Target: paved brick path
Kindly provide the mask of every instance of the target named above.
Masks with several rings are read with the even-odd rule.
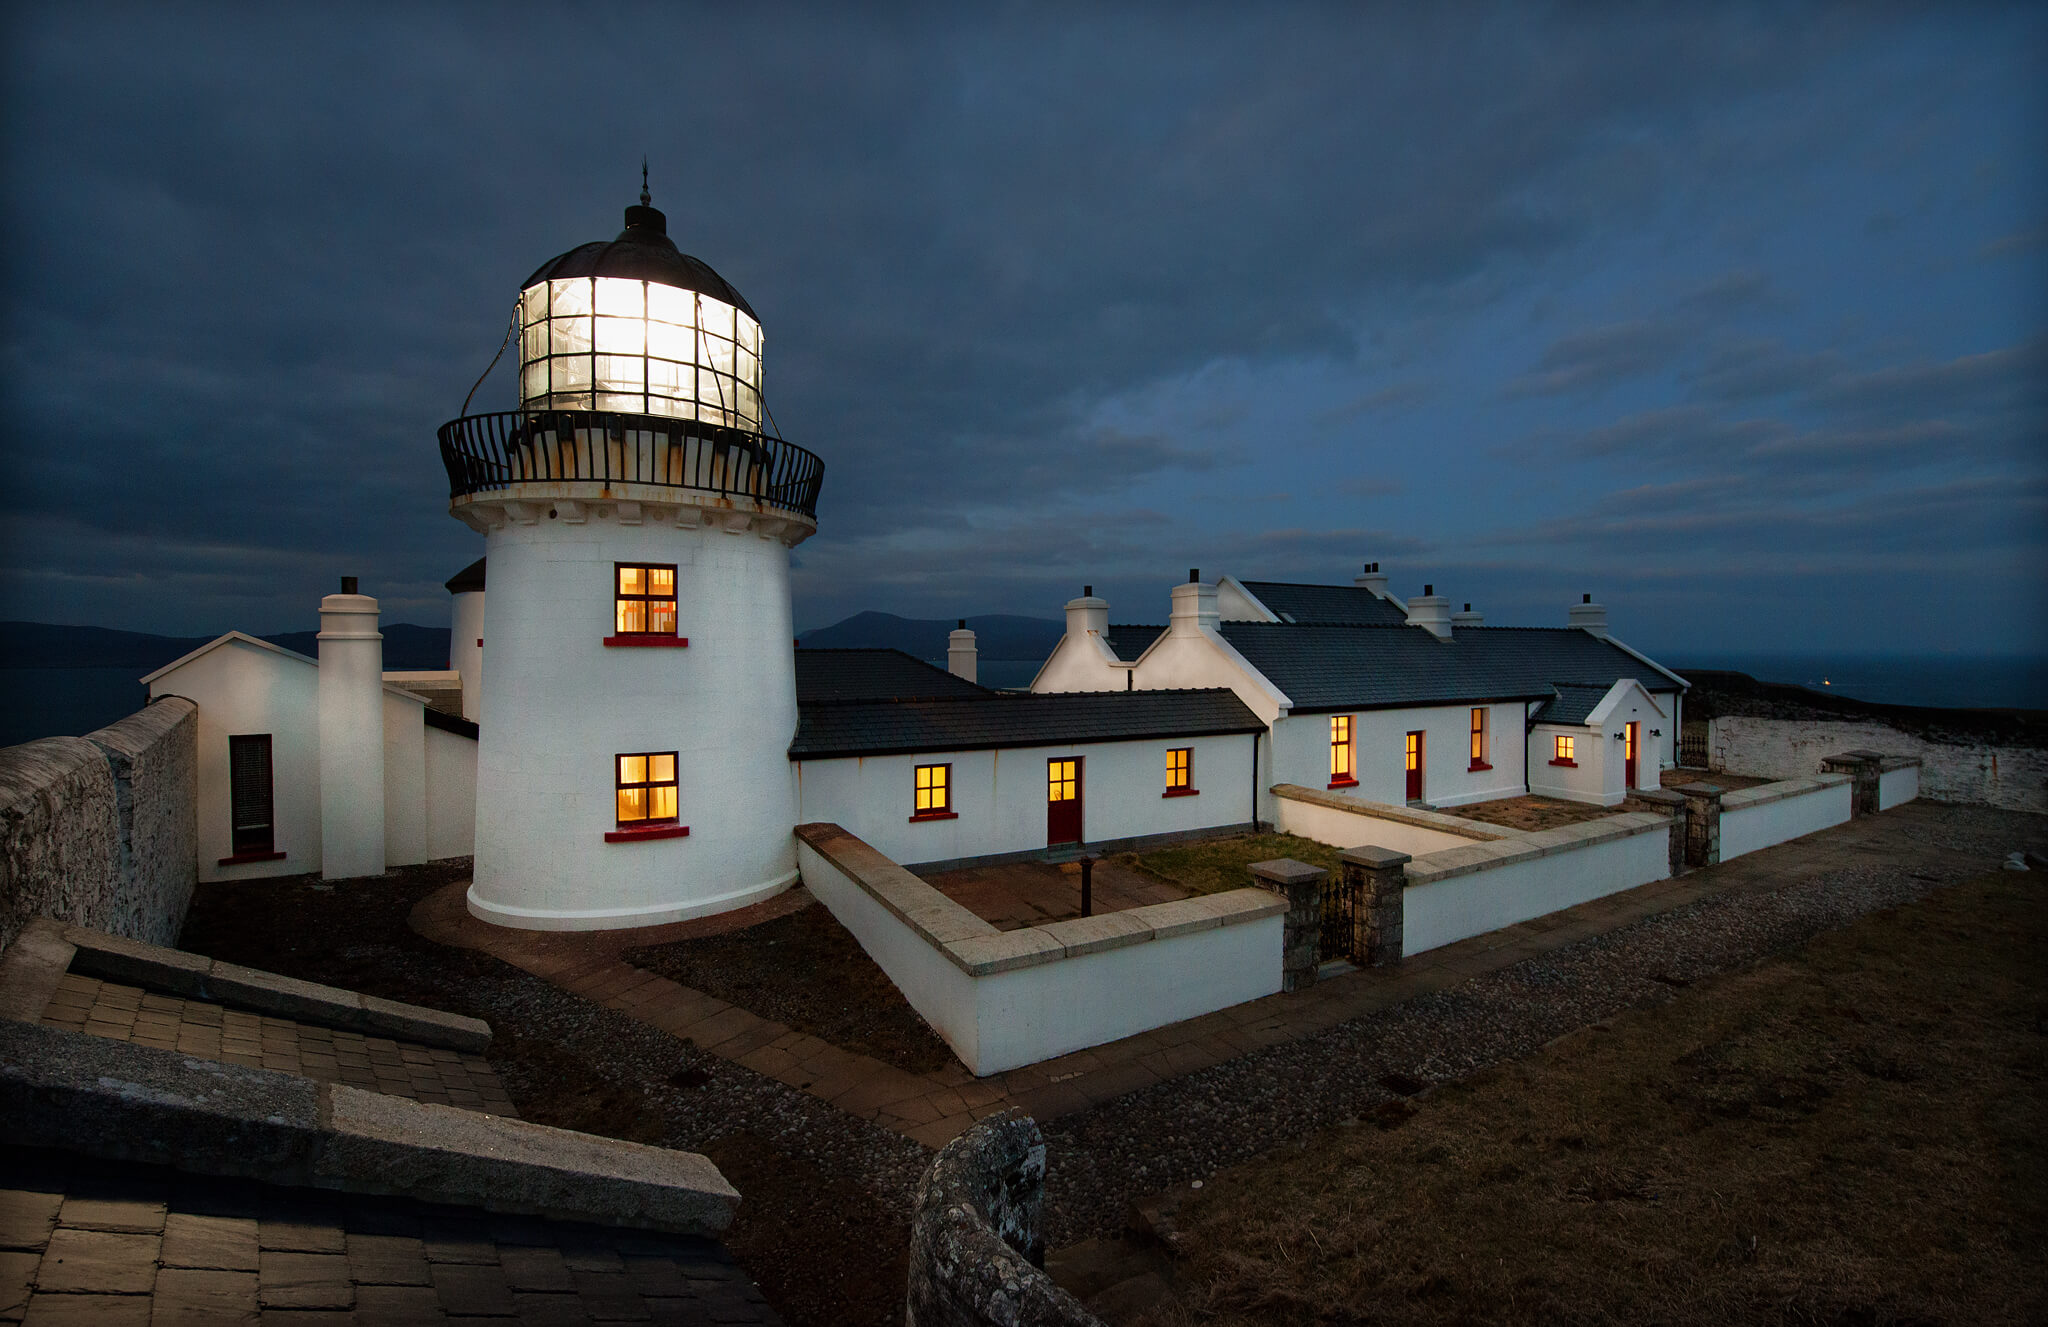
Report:
[[[1294,994],[1276,995],[1038,1064],[977,1080],[957,1063],[935,1074],[915,1075],[851,1052],[623,962],[621,951],[680,939],[693,924],[625,931],[562,933],[518,931],[477,921],[464,908],[465,881],[436,892],[416,907],[411,922],[421,934],[444,943],[482,950],[558,985],[936,1148],[980,1118],[1013,1105],[1046,1120],[1285,1041],[1290,1041],[1709,896],[1777,891],[1833,868],[1881,860],[1897,864],[1944,861],[1948,855],[1925,831],[1938,825],[1943,807],[1913,803],[1707,869],[1642,887],[1425,953],[1391,968],[1348,971]],[[750,917],[753,908],[718,919],[720,931],[734,929],[791,910],[785,894],[774,911]]]
[[[486,1318],[496,1322],[567,1323],[631,1320],[653,1323],[775,1324],[779,1319],[721,1246],[711,1240],[482,1213],[471,1209],[176,1174],[167,1169],[73,1158],[56,1152],[0,1147],[0,1322],[125,1324],[284,1321],[386,1325]]]
[[[320,1081],[337,1082],[393,1095],[513,1117],[518,1113],[500,1079],[484,1058],[447,1049],[324,1027],[168,995],[67,972],[42,1013],[46,1024],[196,1056],[291,1073]]]

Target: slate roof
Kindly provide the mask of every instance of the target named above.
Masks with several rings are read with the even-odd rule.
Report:
[[[974,699],[992,696],[996,693],[895,648],[800,648],[795,651],[796,688],[799,705],[855,701],[897,701],[927,699]]]
[[[1105,642],[1118,659],[1125,662],[1135,661],[1157,638],[1168,630],[1167,626],[1157,625],[1110,624]]]
[[[1619,678],[1634,677],[1651,691],[1677,691],[1677,682],[1616,646],[1575,628],[1456,628],[1449,643],[1422,629],[1404,626],[1311,625],[1223,622],[1219,628],[1226,639],[1294,702],[1295,713],[1514,699],[1550,699],[1556,688],[1569,684],[1607,689]]]
[[[486,589],[487,566],[487,558],[479,558],[444,583],[446,590],[452,594],[470,591],[482,591]]]
[[[836,702],[800,699],[800,722],[788,754],[796,759],[1045,746],[1153,738],[1174,738],[1264,731],[1264,725],[1228,688],[1191,690],[1038,694],[996,693],[940,699]]]
[[[1608,686],[1565,684],[1557,687],[1558,696],[1531,715],[1533,722],[1560,724],[1583,724],[1592,711],[1612,688]]]
[[[1406,612],[1362,587],[1317,585],[1241,580],[1241,585],[1286,623],[1336,625],[1400,625],[1406,623]]]

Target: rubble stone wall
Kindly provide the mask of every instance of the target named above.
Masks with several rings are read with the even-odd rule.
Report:
[[[1709,759],[1711,770],[1783,779],[1813,776],[1827,756],[1863,748],[1922,760],[1918,795],[1939,801],[1982,804],[2009,810],[2048,813],[2048,750],[2035,747],[1935,742],[1899,730],[1882,722],[1768,718],[1733,715],[1716,717],[1710,722]]]

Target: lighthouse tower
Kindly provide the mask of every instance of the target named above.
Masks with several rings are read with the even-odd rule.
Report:
[[[645,926],[729,910],[774,894],[795,880],[793,775],[786,753],[797,723],[787,551],[813,532],[823,465],[814,454],[762,432],[762,328],[747,301],[707,265],[679,251],[644,189],[616,239],[585,244],[544,264],[520,286],[518,410],[459,417],[438,431],[454,516],[485,534],[489,581],[488,668],[483,670],[472,913],[491,922],[531,929],[575,930]]]

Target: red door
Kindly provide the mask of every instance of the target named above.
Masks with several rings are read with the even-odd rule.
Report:
[[[1638,724],[1633,721],[1625,725],[1625,787],[1633,790],[1638,786],[1637,775]]]
[[[1424,732],[1412,731],[1406,734],[1405,750],[1406,772],[1406,798],[1410,801],[1420,801],[1423,796],[1423,748]]]
[[[1053,758],[1048,761],[1047,835],[1049,846],[1081,842],[1083,837],[1083,797],[1082,760],[1078,758]]]

